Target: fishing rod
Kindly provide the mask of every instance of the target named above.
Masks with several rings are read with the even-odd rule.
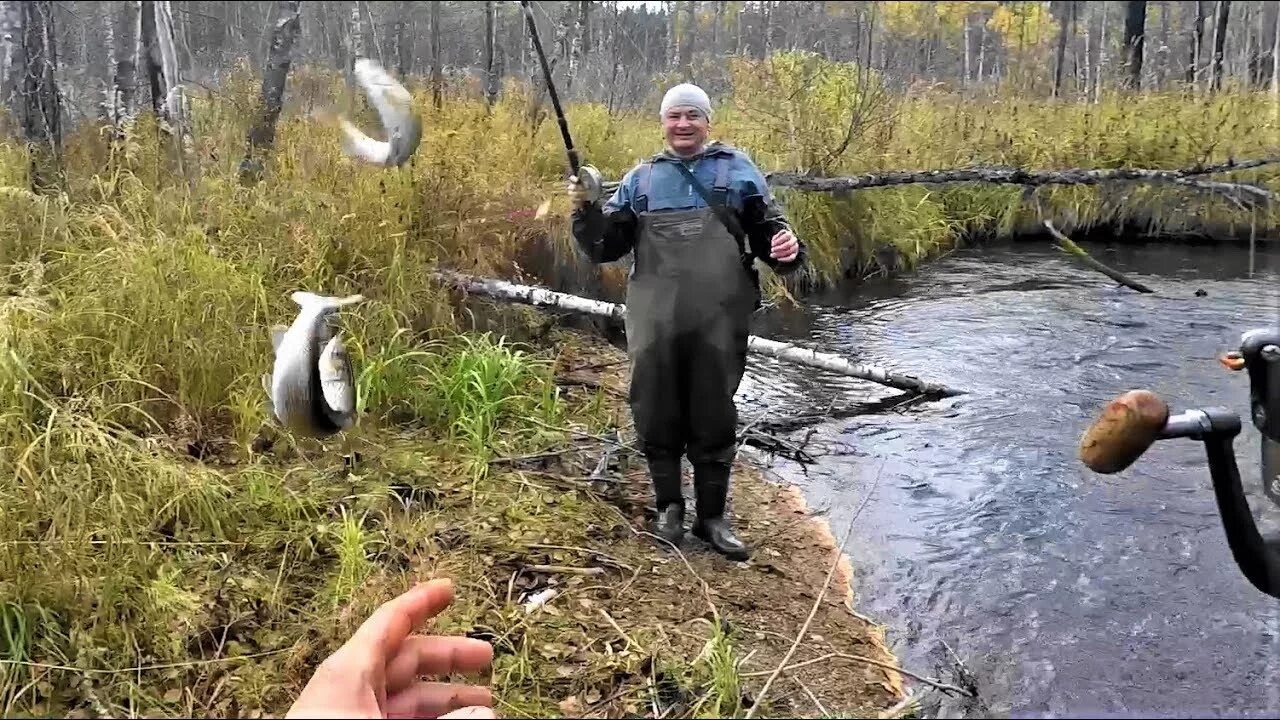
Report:
[[[534,12],[529,4],[529,0],[520,0],[520,7],[525,10],[525,26],[529,27],[529,37],[534,43],[534,54],[538,55],[538,62],[543,70],[543,78],[547,85],[547,93],[552,101],[552,107],[556,112],[556,121],[561,129],[561,139],[564,143],[564,154],[568,159],[568,172],[570,178],[580,182],[586,189],[590,200],[597,200],[602,190],[603,178],[600,178],[599,170],[583,164],[577,153],[577,147],[573,147],[573,138],[568,131],[568,119],[564,118],[564,110],[556,90],[556,83],[552,78],[552,68],[547,60],[547,54],[543,53],[543,43],[538,36],[538,23],[534,23]]]
[[[1248,581],[1261,592],[1280,599],[1280,537],[1264,538],[1259,532],[1242,484],[1232,444],[1243,427],[1238,413],[1219,407],[1192,408],[1172,415],[1165,401],[1147,390],[1133,390],[1112,400],[1082,436],[1078,456],[1087,467],[1103,475],[1122,471],[1136,461],[1157,440],[1188,438],[1203,442],[1219,512],[1233,559]],[[1251,421],[1261,435],[1260,459],[1264,496],[1280,507],[1280,327],[1252,329],[1242,335],[1239,349],[1222,356],[1219,361],[1231,371],[1246,371],[1250,387]]]
[[[546,85],[558,122],[568,159],[569,168],[572,175],[577,175],[580,169],[580,160],[576,149],[573,144],[566,118],[553,81],[552,72],[543,49],[537,32],[535,20],[528,0],[520,0],[520,4],[523,9],[527,26],[533,43],[535,52],[540,63]]]

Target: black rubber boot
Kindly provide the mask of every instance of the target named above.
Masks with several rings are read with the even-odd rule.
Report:
[[[731,469],[729,465],[718,463],[706,463],[695,466],[696,519],[692,534],[708,543],[719,553],[732,560],[744,561],[750,557],[751,549],[735,535],[728,520],[724,517]]]
[[[681,474],[680,458],[663,458],[649,457],[648,462],[649,470],[654,489],[657,518],[651,530],[654,534],[677,546],[682,542],[684,531],[684,503]]]

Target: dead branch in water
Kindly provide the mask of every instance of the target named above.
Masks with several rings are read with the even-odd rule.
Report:
[[[752,335],[748,339],[748,350],[778,359],[929,396],[948,397],[963,394],[960,390],[880,367],[852,362],[840,356]],[[438,271],[433,274],[439,279],[467,292],[537,306],[606,317],[616,321],[624,321],[626,310],[625,305],[590,299],[537,287],[521,285],[498,279],[474,277],[450,271]]]
[[[904,393],[869,402],[859,402],[843,404],[833,403],[824,408],[820,407],[770,419],[764,419],[758,422],[756,428],[760,433],[775,434],[788,433],[825,422],[895,410],[919,399],[920,396],[909,393]]]
[[[1098,261],[1091,256],[1086,251],[1055,228],[1051,221],[1044,219],[1043,224],[1055,239],[1056,245],[1060,250],[1076,257],[1084,264],[1123,285],[1142,293],[1155,293],[1153,289]]]

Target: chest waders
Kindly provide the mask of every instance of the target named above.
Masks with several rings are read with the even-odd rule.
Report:
[[[633,266],[626,293],[626,329],[631,367],[629,399],[641,449],[649,465],[658,515],[654,533],[677,545],[683,536],[684,505],[681,478],[681,457],[687,455],[693,467],[697,518],[692,532],[732,559],[747,559],[750,550],[736,537],[724,516],[731,468],[736,452],[737,411],[733,400],[744,372],[751,314],[757,306],[758,290],[738,240],[711,208],[648,212],[649,164],[642,166],[634,207],[638,220]],[[712,203],[726,206],[728,158],[719,157]]]

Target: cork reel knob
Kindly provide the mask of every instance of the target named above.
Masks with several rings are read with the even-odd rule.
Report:
[[[1166,402],[1148,390],[1133,390],[1116,397],[1107,404],[1098,417],[1085,431],[1079,444],[1079,458],[1089,469],[1102,474],[1111,474],[1124,470],[1137,460],[1160,436],[1169,417],[1169,408]]]

